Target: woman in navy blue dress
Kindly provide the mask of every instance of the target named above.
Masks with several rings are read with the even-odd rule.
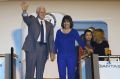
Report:
[[[56,35],[55,44],[55,48],[57,55],[57,59],[59,74],[60,79],[66,79],[66,68],[67,70],[68,79],[75,79],[75,69],[77,62],[77,54],[75,46],[75,41],[77,41],[79,45],[83,47],[84,49],[85,44],[83,40],[81,40],[79,35],[77,31],[78,30],[73,29],[73,23],[72,19],[69,15],[65,15],[62,20],[61,27],[62,25],[62,29],[58,30]]]

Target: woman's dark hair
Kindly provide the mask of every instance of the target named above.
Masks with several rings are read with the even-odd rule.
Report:
[[[92,31],[88,29],[84,31],[84,35],[86,35],[87,32],[90,32],[92,35]]]
[[[87,32],[90,32],[92,35],[91,44],[93,41],[93,32],[90,30],[88,29],[84,31],[84,39],[86,42],[85,36]]]
[[[74,27],[73,26],[73,22],[71,16],[67,15],[65,15],[62,20],[62,21],[61,25],[63,29],[64,27],[64,23],[65,21],[69,21],[70,23],[70,28]]]

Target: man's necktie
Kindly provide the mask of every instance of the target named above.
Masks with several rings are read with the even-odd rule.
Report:
[[[44,29],[42,21],[41,22],[41,43],[44,43]]]

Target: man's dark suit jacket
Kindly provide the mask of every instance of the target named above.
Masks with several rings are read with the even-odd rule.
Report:
[[[25,51],[34,53],[35,49],[36,49],[36,45],[38,37],[40,33],[40,29],[41,27],[38,20],[38,17],[35,18],[34,16],[28,17],[30,16],[23,16],[22,14],[24,22],[27,24],[28,28],[28,34],[23,45],[22,49]],[[53,26],[50,22],[46,21],[45,20],[46,30],[46,36],[47,50],[46,48],[47,52],[46,57],[48,54],[48,52],[54,52],[54,39]]]

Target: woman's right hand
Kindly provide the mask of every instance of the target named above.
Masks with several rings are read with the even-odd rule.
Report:
[[[86,50],[88,54],[92,54],[94,52],[92,48],[88,48],[86,45],[85,50]]]
[[[91,53],[93,53],[93,49],[90,48],[89,51]]]

